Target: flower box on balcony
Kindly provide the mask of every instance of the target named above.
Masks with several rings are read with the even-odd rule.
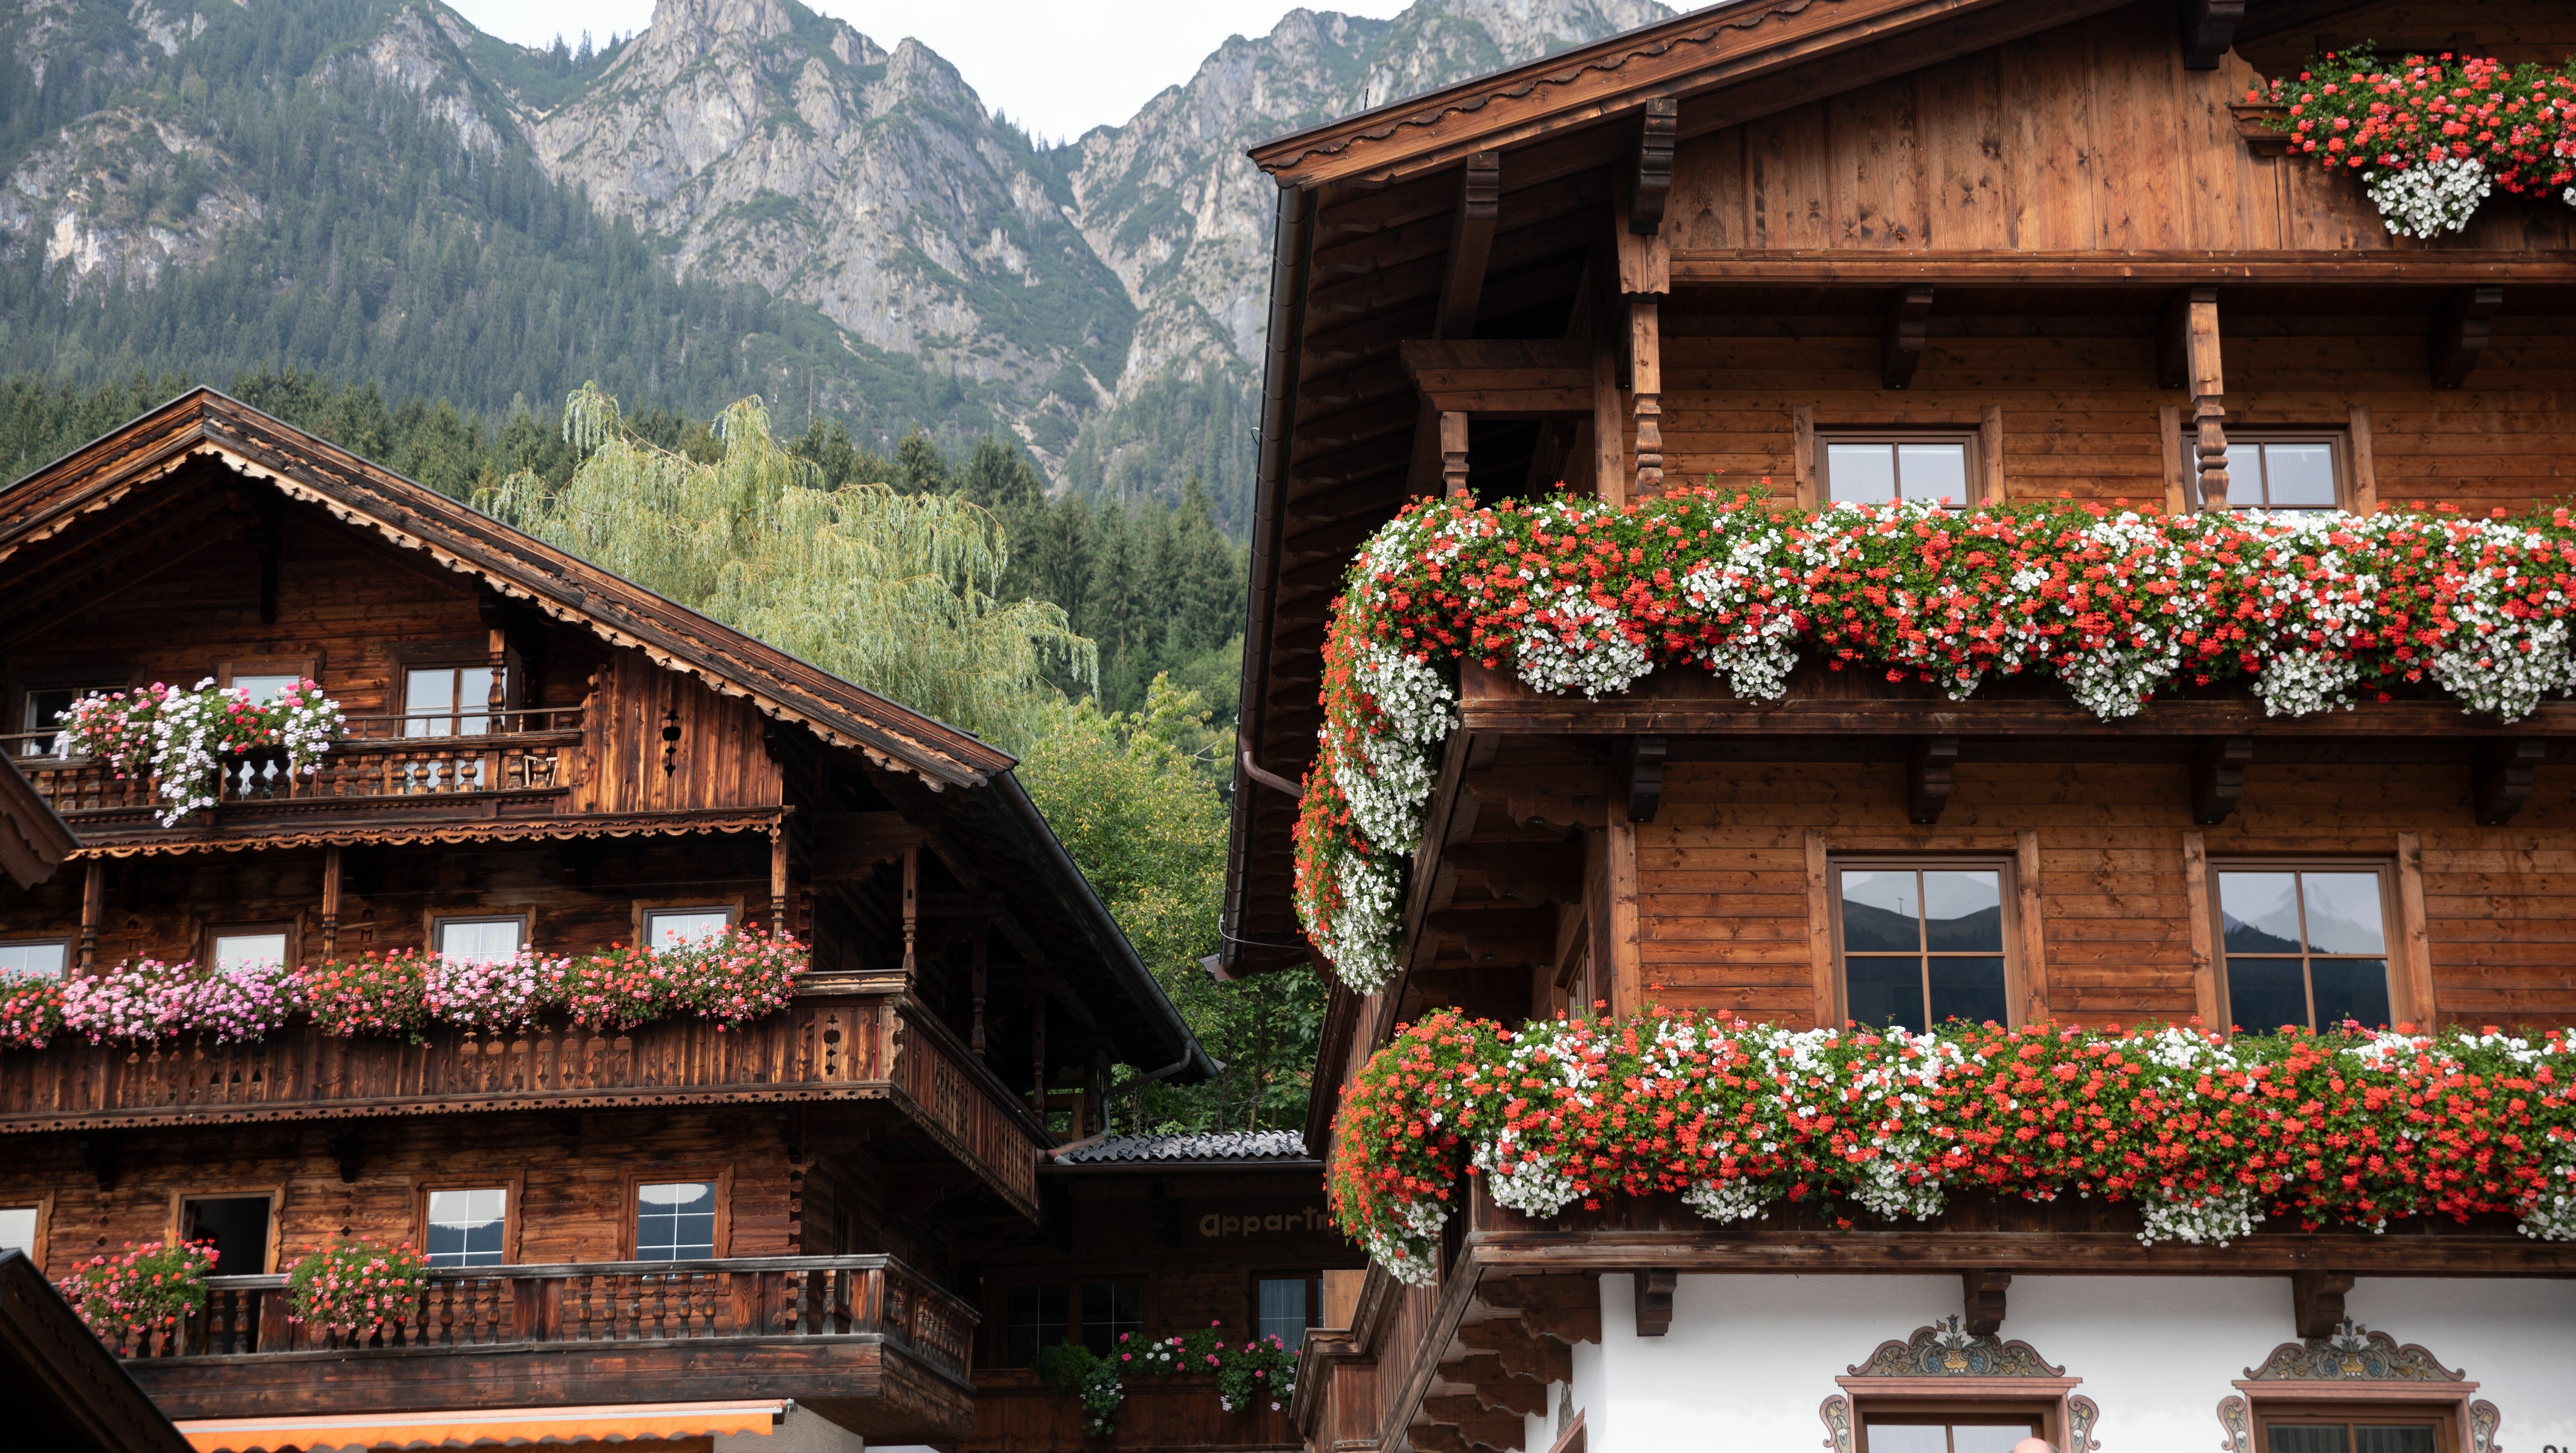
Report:
[[[2286,155],[2290,146],[2290,136],[2279,126],[2288,116],[2287,106],[2264,103],[2234,103],[2229,108],[2249,152],[2257,157],[2274,157]]]

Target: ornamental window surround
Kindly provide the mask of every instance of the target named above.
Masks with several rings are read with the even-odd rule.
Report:
[[[2390,945],[2397,938],[2388,912],[2393,899],[2390,865],[2364,860],[2210,860],[2217,937],[2223,953],[2221,1022],[2247,1032],[2268,1033],[2286,1024],[2320,1030],[2351,1019],[2374,1029],[2407,1018],[2390,965]]]
[[[1831,1453],[2006,1453],[2019,1439],[2036,1436],[2069,1453],[2093,1453],[2102,1412],[2092,1400],[2075,1392],[2083,1380],[2046,1361],[2028,1342],[1966,1332],[1963,1317],[1954,1314],[1914,1331],[1905,1341],[1889,1340],[1834,1380],[1839,1389],[1818,1406]]]
[[[2495,1403],[2473,1397],[2480,1384],[2447,1367],[2427,1349],[2347,1320],[2330,1336],[2280,1344],[2258,1366],[2250,1368],[2215,1409],[2224,1434],[2222,1453],[2496,1453],[2501,1415]]]
[[[1828,860],[1838,1022],[1848,1020],[1879,1029],[1900,1026],[1920,1032],[1954,1018],[1973,1023],[2013,1024],[2020,968],[2015,951],[2018,929],[2012,860],[2000,856],[1837,857]]]

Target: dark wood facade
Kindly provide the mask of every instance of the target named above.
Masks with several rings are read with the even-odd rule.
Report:
[[[0,690],[11,726],[65,691],[278,674],[314,677],[348,714],[349,732],[308,779],[244,758],[220,766],[218,804],[164,827],[147,778],[49,752],[50,731],[5,740],[27,802],[75,837],[61,870],[0,888],[0,941],[60,943],[72,974],[138,959],[199,960],[228,925],[282,933],[292,962],[435,948],[441,919],[507,916],[533,951],[569,955],[643,941],[648,911],[690,905],[806,940],[814,962],[791,1008],[733,1033],[687,1018],[598,1033],[552,1019],[507,1034],[434,1027],[417,1040],[332,1036],[299,1021],[261,1043],[88,1044],[75,1034],[0,1058],[0,1206],[35,1211],[34,1257],[56,1277],[92,1253],[179,1234],[192,1197],[263,1201],[266,1243],[227,1247],[214,1308],[177,1334],[123,1350],[163,1407],[196,1418],[786,1396],[876,1440],[954,1442],[973,1422],[974,1255],[956,1228],[1040,1225],[1039,1153],[1094,1128],[1113,1065],[1201,1075],[1206,1059],[993,748],[849,685],[219,396],[196,392],[0,493]],[[441,1270],[418,1320],[382,1346],[331,1348],[285,1320],[281,1272],[307,1248],[344,1234],[422,1243],[431,1194],[468,1185],[506,1190],[505,1265]],[[637,1186],[675,1180],[716,1185],[713,1259],[638,1263]],[[407,672],[490,671],[491,698],[460,705],[461,732],[423,736],[407,718]]]
[[[1822,445],[1837,434],[1958,438],[1970,497],[2212,507],[2191,451],[2196,419],[2242,441],[2292,434],[2331,446],[2338,506],[2357,512],[2421,502],[2523,511],[2569,491],[2563,341],[2576,321],[2575,212],[2497,193],[2459,237],[2392,238],[2355,182],[2278,153],[2239,112],[2248,87],[2311,50],[2365,39],[2555,62],[2576,51],[2576,7],[2372,5],[1739,0],[1254,149],[1282,188],[1228,913],[1230,962],[1246,972],[1302,957],[1291,900],[1296,781],[1313,759],[1324,626],[1354,549],[1409,499],[1467,488],[1486,501],[1566,487],[1622,502],[1685,483],[1767,481],[1782,501],[1826,502]],[[1399,972],[1378,994],[1334,993],[1318,1087],[1337,1082],[1402,1020],[1449,1003],[1512,1021],[1581,1000],[1697,1007],[1804,1026],[1846,1019],[1831,892],[1844,861],[1977,861],[2005,882],[2013,1022],[2228,1021],[2213,891],[2226,864],[2311,862],[2380,875],[2393,1006],[2417,1024],[2565,1025],[2576,1013],[2570,899],[2576,707],[2556,701],[2509,728],[2431,699],[2272,719],[2249,696],[2188,695],[2103,723],[2053,685],[1990,684],[1969,702],[1808,664],[1779,703],[1741,700],[1697,673],[1661,671],[1621,698],[1546,697],[1471,664],[1407,892]],[[1906,1232],[1729,1231],[1650,1203],[1540,1226],[1480,1204],[1434,1287],[1407,1290],[1373,1271],[1350,1328],[1311,1341],[1299,1423],[1312,1447],[1516,1448],[1602,1314],[1589,1277],[1646,1266],[1675,1271],[2088,1270],[2243,1274],[2576,1275],[2576,1257],[2498,1226],[2379,1238],[2265,1233],[2231,1249],[2142,1248],[2127,1229],[2061,1209],[1985,1208]],[[2501,811],[2494,765],[2503,751],[2531,770]],[[1327,1146],[1334,1096],[1318,1093],[1308,1143]]]

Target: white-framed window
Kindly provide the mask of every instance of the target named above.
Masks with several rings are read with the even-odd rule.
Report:
[[[692,945],[721,934],[733,925],[733,910],[726,906],[685,906],[649,909],[644,912],[644,934],[646,945],[655,950]]]
[[[2388,958],[2388,875],[2383,865],[2348,863],[2212,863],[2224,953],[2228,1022],[2250,1033],[2268,1033],[2287,1025],[2321,1030],[2350,1019],[2370,1028],[2392,1023],[2394,1007]]]
[[[502,1265],[504,1261],[508,1191],[503,1187],[431,1190],[427,1197],[427,1257],[430,1265],[462,1267]]]
[[[69,940],[64,939],[0,941],[0,975],[15,975],[25,977],[58,978],[65,973],[69,959]]]
[[[288,962],[290,933],[285,926],[254,925],[212,929],[209,935],[212,959],[219,972],[254,966],[280,965]]]
[[[710,1259],[714,1257],[717,1184],[712,1179],[680,1182],[642,1184],[637,1187],[636,1259],[641,1261]]]
[[[525,917],[520,915],[440,917],[434,924],[436,950],[441,957],[456,962],[497,962],[513,958],[525,944],[527,926]]]
[[[42,1207],[34,1205],[0,1206],[0,1251],[16,1250],[33,1258],[36,1253]]]
[[[1833,862],[1836,940],[1846,1017],[1868,1027],[1925,1030],[1947,1021],[2011,1023],[2012,935],[2008,930],[2009,866],[1999,860],[1949,859],[1896,860],[1846,859]]]
[[[2344,507],[2341,435],[2326,432],[2280,433],[2232,433],[2227,446],[2228,508],[2282,511],[2331,511]]]
[[[1973,501],[1975,435],[1971,433],[1879,433],[1841,431],[1817,434],[1816,461],[1824,500],[1834,503],[1877,503],[1903,499],[1963,506]]]
[[[495,671],[488,664],[409,667],[405,674],[404,735],[408,737],[478,736],[492,730],[488,712]]]

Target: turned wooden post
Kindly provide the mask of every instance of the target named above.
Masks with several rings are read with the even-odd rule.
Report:
[[[79,947],[79,965],[84,973],[94,972],[104,901],[104,860],[92,859],[86,865],[84,881]]]
[[[2229,483],[2223,400],[2224,390],[2216,290],[2207,286],[2190,289],[2183,299],[2183,325],[2189,384],[2193,400],[2196,466],[2200,509],[2227,510]]]
[[[1468,493],[1468,415],[1459,411],[1442,411],[1439,416],[1439,428],[1442,465],[1443,493],[1449,497],[1462,497]]]
[[[326,962],[336,958],[343,880],[343,849],[336,844],[325,847],[320,918],[322,957]]]
[[[784,936],[791,930],[788,923],[789,847],[785,824],[783,820],[770,830],[770,930],[773,936]],[[907,910],[912,901],[907,883]]]
[[[1661,493],[1664,471],[1660,432],[1660,361],[1659,304],[1649,300],[1631,302],[1629,339],[1632,382],[1632,415],[1634,422],[1634,480],[1632,499],[1653,498]]]
[[[904,852],[901,895],[903,938],[902,969],[907,982],[915,978],[918,910],[919,847],[908,847]]]

